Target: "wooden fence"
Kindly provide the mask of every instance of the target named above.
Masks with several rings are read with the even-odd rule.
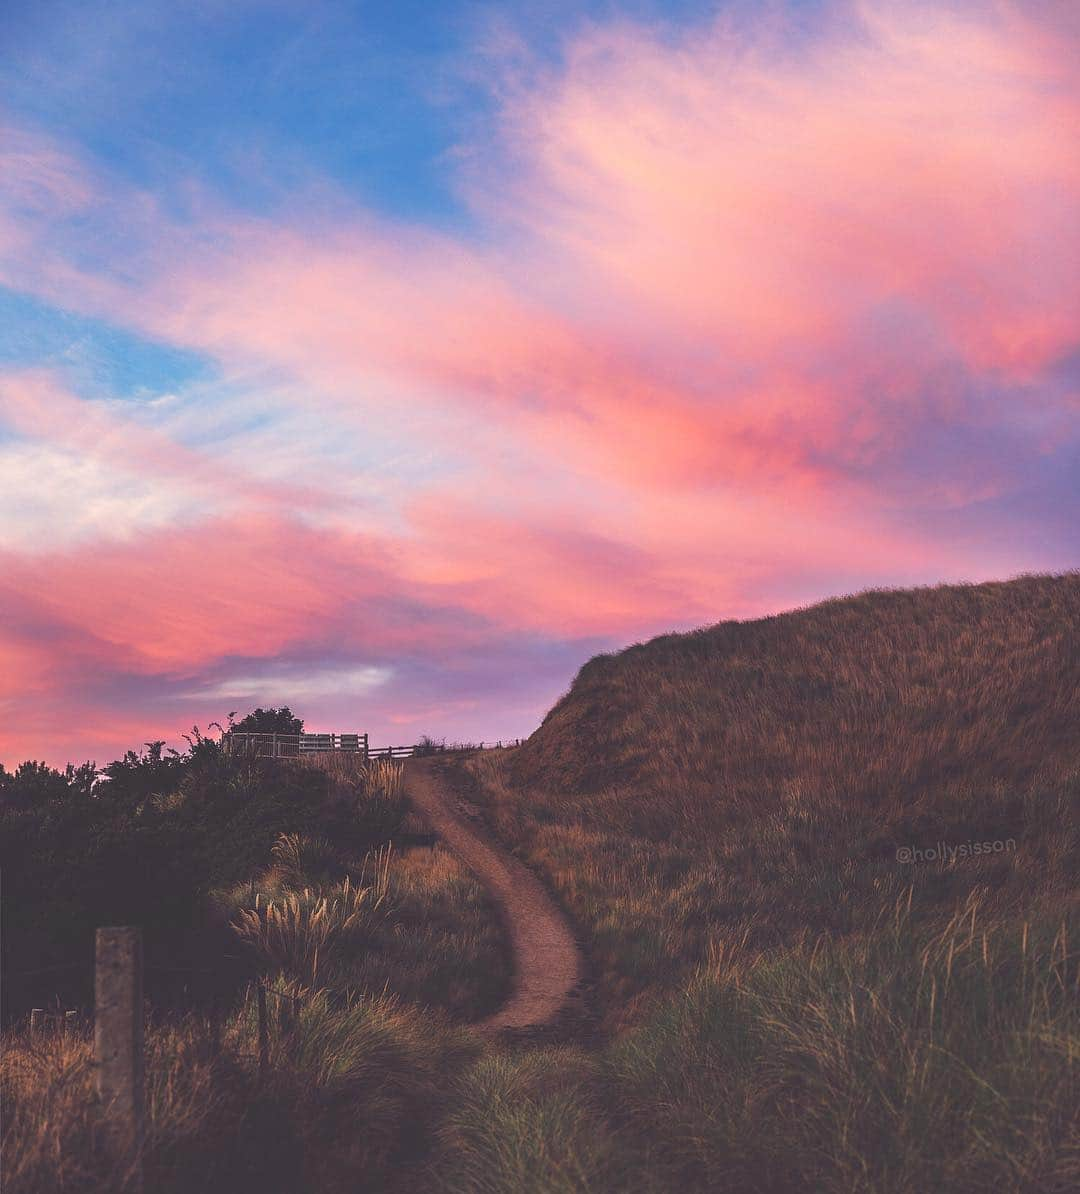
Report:
[[[423,755],[473,749],[492,749],[521,745],[522,739],[492,742],[441,744],[420,744],[372,747],[366,733],[316,733],[294,734],[272,733],[241,733],[231,731],[225,734],[223,741],[226,751],[241,752],[257,757],[282,759],[295,758],[312,754],[338,752],[360,754],[366,759],[402,759]]]
[[[242,753],[258,757],[283,758],[295,758],[306,754],[333,752],[360,753],[367,759],[370,755],[368,735],[357,733],[306,733],[296,734],[274,733],[245,733],[230,731],[224,735],[223,744],[229,753]]]

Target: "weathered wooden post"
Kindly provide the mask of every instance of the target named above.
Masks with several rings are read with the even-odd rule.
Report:
[[[117,1164],[123,1188],[140,1192],[143,1186],[143,1155],[145,1107],[142,956],[141,931],[136,926],[98,928],[96,936],[95,979],[95,1059],[97,1091],[103,1105],[107,1142]]]
[[[71,1036],[77,1027],[78,1012],[75,1010],[68,1010],[64,1012],[63,1027],[63,1033],[65,1037]]]
[[[44,1024],[45,1009],[37,1008],[32,1008],[30,1016],[30,1025],[31,1033],[35,1034],[41,1030]]]

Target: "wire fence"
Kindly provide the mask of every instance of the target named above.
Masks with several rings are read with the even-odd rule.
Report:
[[[255,1004],[253,1049],[231,1048],[234,1055],[257,1059],[260,1079],[265,1077],[271,1062],[272,1038],[285,1039],[299,1021],[305,1005],[312,997],[330,995],[343,1000],[352,1000],[363,994],[354,988],[323,985],[313,989],[280,990],[269,977],[263,976],[247,980],[241,997],[226,1001],[215,999],[201,1010],[205,1013],[210,1040],[218,1051],[222,1048],[222,1025],[232,1011],[242,1011],[235,1022],[241,1024],[249,1017],[253,999]],[[33,1039],[51,1036],[67,1036],[88,1031],[94,1025],[94,1013],[83,1007],[67,1007],[58,998],[54,1007],[31,1007],[23,1018]],[[223,976],[220,969],[151,964],[140,966],[139,989],[142,985],[141,972]],[[25,977],[87,968],[84,963],[67,963],[13,973],[8,977]],[[277,1000],[277,1016],[271,1015],[267,997]],[[222,961],[237,961],[240,955],[223,955]]]

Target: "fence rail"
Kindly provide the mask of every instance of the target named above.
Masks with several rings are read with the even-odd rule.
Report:
[[[226,751],[241,752],[258,757],[285,759],[323,753],[339,753],[360,754],[366,759],[403,759],[416,756],[472,749],[492,749],[519,746],[523,739],[474,743],[430,743],[372,747],[366,733],[313,733],[295,734],[273,733],[251,733],[231,731],[225,734],[223,741]]]
[[[355,733],[306,733],[296,734],[274,733],[251,733],[228,731],[223,740],[226,750],[233,752],[242,752],[258,757],[293,758],[312,753],[338,752],[363,754],[366,759],[369,754],[368,734]]]
[[[368,758],[406,758],[481,749],[497,749],[515,747],[523,743],[524,739],[471,743],[432,743],[395,746],[369,747]]]

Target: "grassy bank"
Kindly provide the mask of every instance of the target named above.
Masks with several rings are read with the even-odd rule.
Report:
[[[501,1081],[530,1089],[528,1127],[511,1115],[491,1139],[463,1124],[456,1135],[460,1189],[511,1189],[510,1171],[526,1154],[549,1157],[551,1188],[618,1190],[634,1172],[634,1188],[768,1191],[1066,1190],[1076,1184],[1080,1112],[1076,970],[1080,733],[1080,577],[857,596],[775,618],[662,638],[589,663],[531,740],[513,754],[477,756],[457,768],[457,782],[501,839],[546,877],[586,943],[608,1042],[599,1055],[553,1054],[548,1072],[534,1059]],[[586,1141],[556,1126],[559,1107],[575,1101],[588,1110]],[[491,1074],[477,1070],[471,1098],[500,1123]],[[945,859],[911,858],[942,843]],[[565,1185],[576,1166],[590,1176]]]
[[[1060,924],[983,925],[977,901],[934,934],[914,930],[901,904],[877,933],[808,950],[789,949],[751,959],[738,949],[718,958],[640,1022],[595,1054],[568,1047],[486,1056],[467,1071],[443,1129],[445,1189],[478,1194],[513,1191],[731,1190],[747,1194],[805,1191],[922,1194],[927,1191],[981,1192],[990,1189],[1038,1194],[1075,1189],[1080,1178],[1080,1074],[1077,1069],[1080,1010],[1077,962]]]
[[[591,661],[530,741],[515,752],[474,756],[457,778],[503,840],[545,874],[590,943],[601,1001],[613,1024],[630,1022],[656,991],[680,985],[718,942],[742,941],[759,950],[871,929],[880,913],[911,889],[911,919],[944,920],[975,891],[996,911],[1024,916],[1040,911],[1073,915],[1080,819],[1080,576],[868,595],[750,623],[730,623],[684,636],[671,636]],[[935,848],[942,841],[959,852],[950,861],[904,862],[902,850]]]

